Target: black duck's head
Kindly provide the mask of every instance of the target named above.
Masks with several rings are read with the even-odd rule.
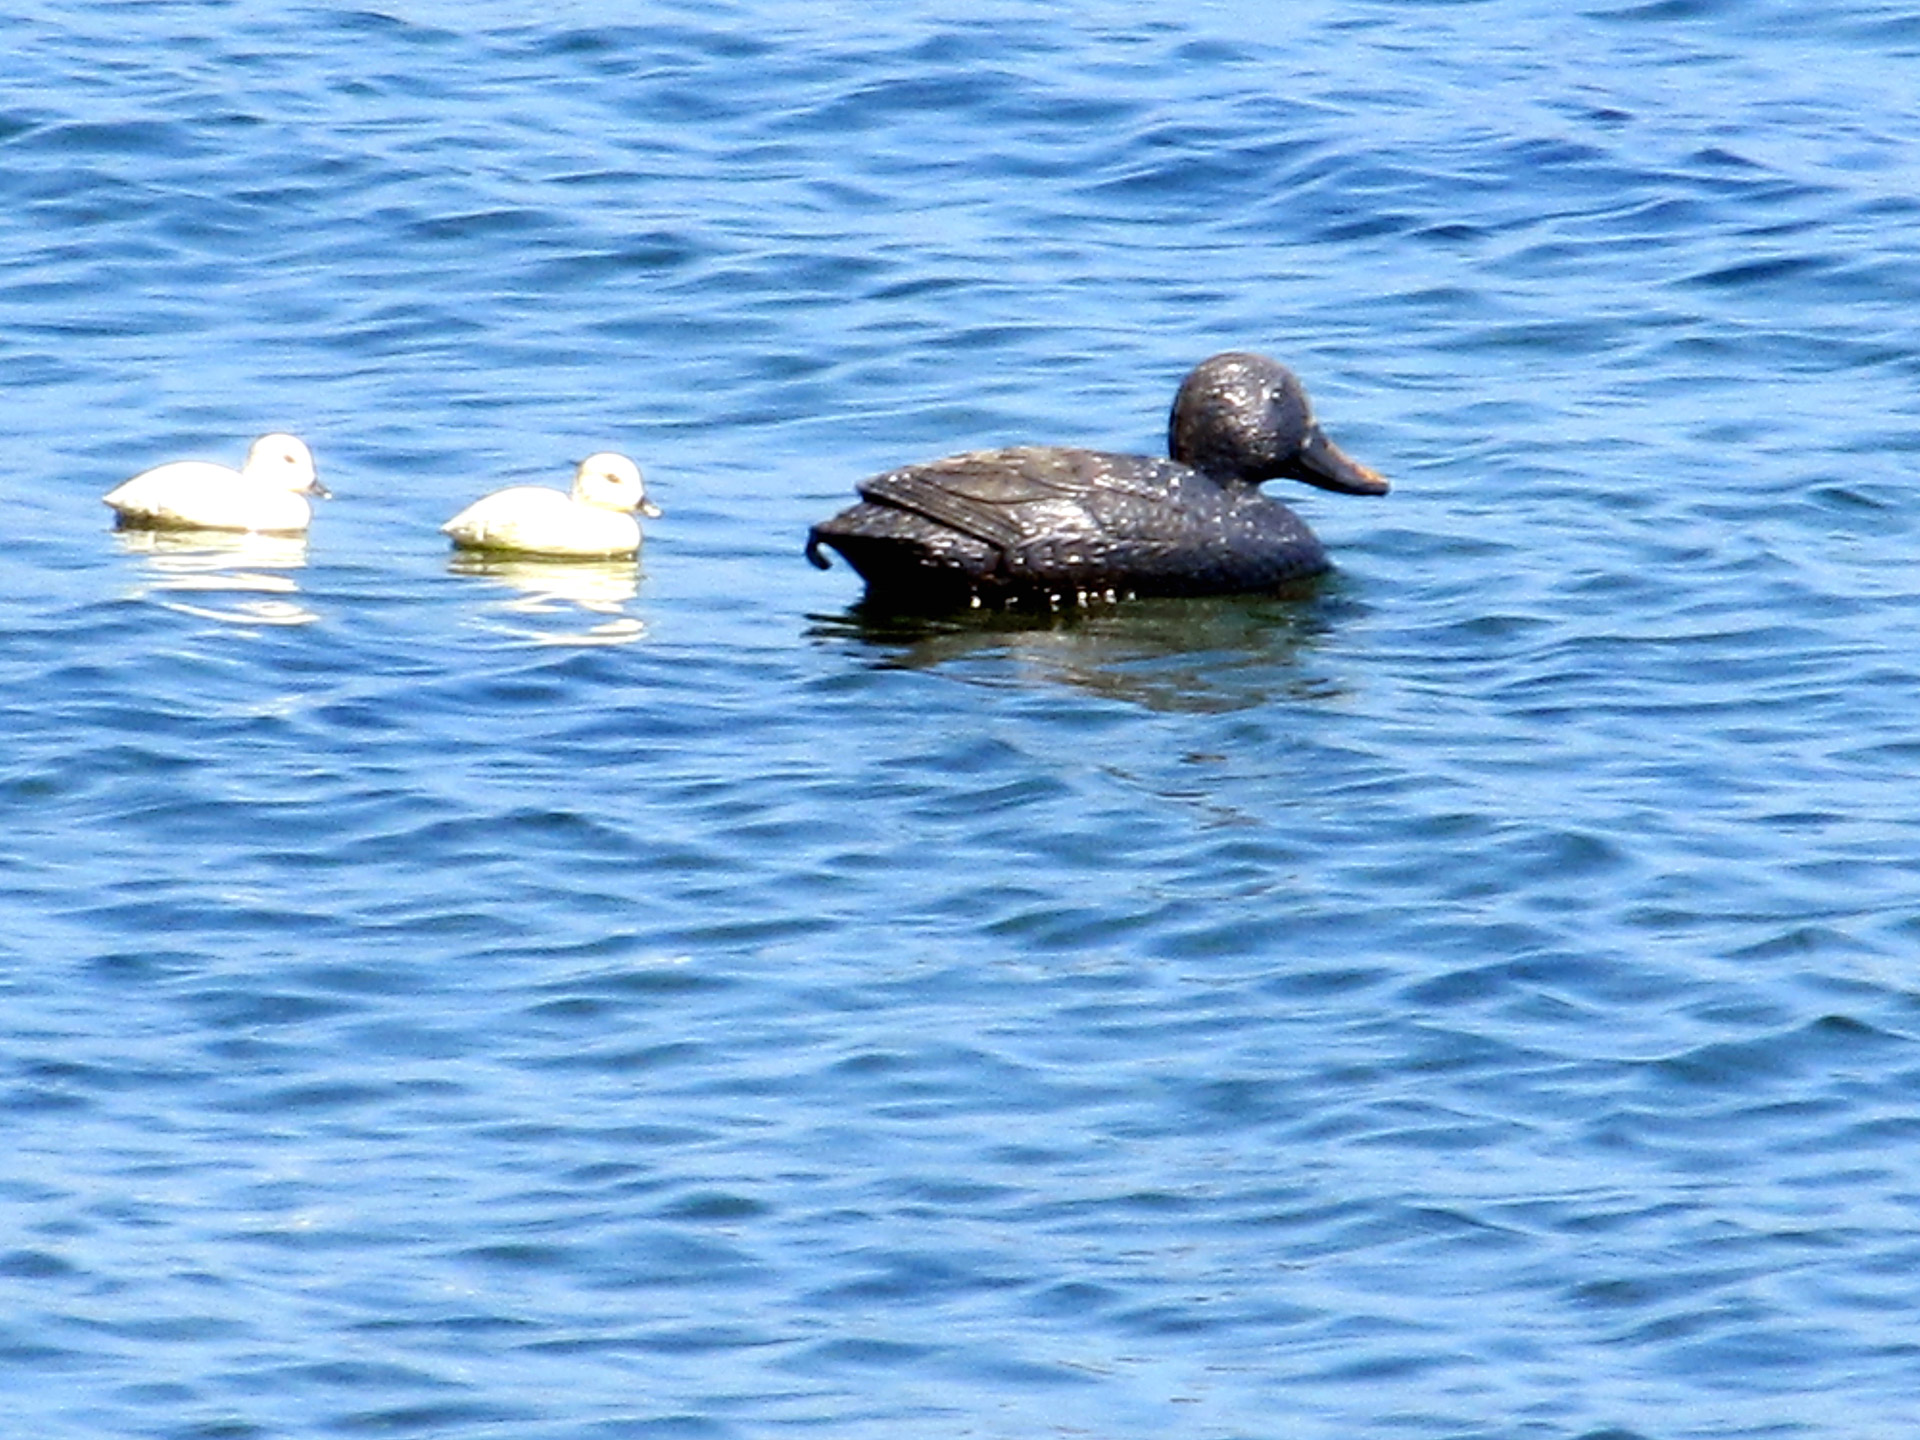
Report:
[[[1338,449],[1315,422],[1304,388],[1291,370],[1266,356],[1231,351],[1211,357],[1194,368],[1181,385],[1172,407],[1168,445],[1169,456],[1225,484],[1255,485],[1272,478],[1290,478],[1341,493],[1376,495],[1389,491],[1387,480]]]

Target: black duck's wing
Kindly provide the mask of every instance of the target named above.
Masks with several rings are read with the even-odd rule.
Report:
[[[1016,548],[1033,530],[1033,506],[1053,508],[1062,500],[1071,501],[1071,494],[1064,494],[1043,452],[1015,449],[973,452],[890,471],[865,481],[857,488],[864,500],[914,514],[1004,550]]]
[[[1019,451],[975,452],[888,471],[858,483],[859,502],[811,528],[806,549],[807,558],[821,569],[829,565],[820,547],[833,547],[872,584],[915,586],[930,576],[948,573],[981,583],[1003,568],[1005,552],[1021,538],[1019,507],[1048,493],[1020,477]]]
[[[1020,447],[968,453],[887,472],[857,487],[866,501],[909,511],[1010,552],[1040,536],[1065,537],[1099,531],[1103,513],[1142,511],[1167,498],[1170,476],[1185,469],[1153,458],[1053,447]]]
[[[1129,459],[1053,447],[1015,447],[962,454],[885,472],[858,484],[859,502],[810,530],[806,554],[817,567],[827,565],[821,546],[833,547],[873,585],[885,588],[922,588],[939,575],[985,591],[1001,591],[1033,582],[1024,561],[1036,544],[1073,546],[1090,540],[1098,523],[1088,508],[1097,501],[1105,461],[1125,462]]]

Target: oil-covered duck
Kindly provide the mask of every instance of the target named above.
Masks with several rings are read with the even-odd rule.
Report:
[[[1167,459],[1062,447],[1028,446],[978,451],[888,471],[858,485],[861,501],[811,529],[805,554],[820,569],[830,564],[821,547],[835,549],[867,582],[869,598],[921,606],[1242,593],[1266,590],[1328,569],[1326,551],[1302,520],[1258,489],[1267,479],[1290,478],[1343,494],[1384,495],[1389,482],[1338,449],[1314,420],[1304,389],[1290,369],[1262,355],[1234,352],[1212,356],[1190,371],[1173,401]]]

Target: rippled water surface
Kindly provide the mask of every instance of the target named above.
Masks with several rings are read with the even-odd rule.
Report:
[[[311,6],[41,0],[0,21],[0,534],[0,1147],[0,1385],[12,1435],[43,1437],[516,1436],[1879,1437],[1920,1427],[1920,622],[1910,473],[1920,442],[1920,12],[1874,3],[985,3]],[[1396,482],[1389,498],[1296,497],[1340,565],[1313,594],[910,623],[862,612],[854,576],[809,569],[800,542],[864,475],[904,460],[1025,439],[1153,450],[1186,367],[1219,348],[1269,350],[1301,370],[1335,439]],[[451,561],[435,527],[475,495],[611,447],[638,457],[663,508],[638,568]],[[306,436],[334,493],[305,544],[116,534],[98,496],[134,470],[287,428]]]

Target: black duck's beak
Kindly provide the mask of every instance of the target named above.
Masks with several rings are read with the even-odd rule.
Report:
[[[1376,472],[1354,460],[1338,448],[1317,424],[1311,424],[1297,451],[1294,460],[1282,473],[1286,476],[1327,490],[1356,495],[1380,495],[1388,493],[1390,486],[1388,481]]]

